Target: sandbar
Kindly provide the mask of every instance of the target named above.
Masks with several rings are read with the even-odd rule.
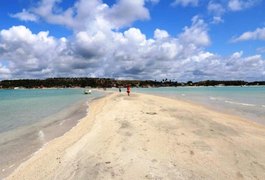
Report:
[[[124,93],[113,93],[103,98],[93,101],[89,107],[89,113],[74,127],[62,136],[51,141],[28,160],[20,165],[7,179],[25,179],[29,180],[48,179],[146,179],[265,179],[265,126],[245,120],[235,116],[217,112],[198,105],[164,97],[137,93],[128,96]]]

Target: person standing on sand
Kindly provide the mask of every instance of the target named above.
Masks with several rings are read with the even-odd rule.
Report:
[[[127,93],[129,97],[130,95],[130,88],[131,90],[130,85],[128,85],[127,88]]]
[[[119,87],[119,92],[121,92],[121,87]]]

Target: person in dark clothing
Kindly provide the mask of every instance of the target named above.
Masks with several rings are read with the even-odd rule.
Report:
[[[130,93],[131,89],[129,84],[127,87],[127,93],[129,97],[130,95]]]

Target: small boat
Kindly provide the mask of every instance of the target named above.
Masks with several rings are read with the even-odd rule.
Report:
[[[85,89],[84,92],[84,94],[91,94],[92,92],[92,90],[90,89]]]
[[[91,94],[92,92],[91,87],[90,86],[86,86],[84,90],[84,94]]]

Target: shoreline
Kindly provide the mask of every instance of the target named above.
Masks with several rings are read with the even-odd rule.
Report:
[[[107,148],[110,152],[105,153],[101,151],[102,156],[115,158],[113,154],[119,152],[123,154],[125,150],[119,148],[126,148],[129,146],[135,150],[129,154],[136,154],[145,158],[151,156],[156,158],[152,159],[150,165],[161,161],[160,165],[167,163],[162,160],[168,158],[161,150],[156,148],[162,146],[151,140],[145,142],[141,142],[143,137],[149,136],[156,137],[161,133],[167,137],[173,142],[177,141],[173,137],[179,139],[183,138],[184,134],[189,134],[189,138],[185,137],[182,143],[178,141],[180,148],[185,149],[181,144],[189,144],[192,138],[197,140],[192,143],[192,147],[197,142],[197,149],[188,151],[189,156],[184,158],[191,161],[195,153],[201,155],[208,156],[215,147],[207,144],[219,144],[211,139],[217,137],[216,141],[222,141],[219,136],[228,140],[235,137],[234,144],[243,135],[247,133],[253,138],[260,137],[256,140],[265,140],[265,127],[252,121],[247,121],[237,116],[225,114],[188,102],[184,102],[180,100],[154,95],[135,93],[131,97],[127,97],[123,94],[114,93],[93,101],[89,109],[89,113],[83,118],[73,127],[63,135],[52,140],[36,153],[28,160],[22,163],[7,179],[15,179],[18,177],[41,179],[45,173],[48,173],[47,179],[58,177],[67,177],[60,173],[67,169],[73,173],[70,177],[82,177],[84,176],[77,176],[75,171],[82,169],[81,166],[90,166],[87,161],[83,162],[76,154],[80,153],[81,157],[85,158],[87,153],[91,155],[92,150],[88,150],[84,147],[97,146],[104,146],[109,143],[117,145],[111,149]],[[185,162],[179,163],[175,162],[173,166],[181,170],[179,177],[188,178],[192,173],[194,177],[200,177],[204,174],[206,178],[213,177],[211,173],[207,173],[206,169],[201,169],[192,163],[191,165],[195,172],[186,174],[187,168]],[[145,131],[150,131],[148,135],[138,138],[133,144],[128,144],[133,136],[133,131],[137,131],[145,126]],[[136,172],[140,171],[133,162],[126,173],[120,173],[121,177],[134,178],[132,175],[132,170]],[[153,175],[154,172],[145,176],[139,176],[143,173],[135,174],[141,179],[147,179],[151,177],[173,177],[166,175]],[[247,173],[239,171],[232,176],[222,176],[231,179],[231,177],[239,178]],[[100,171],[99,173],[105,178],[114,175],[106,170],[107,172]],[[110,125],[109,133],[113,135],[109,137],[108,132],[102,131],[107,128],[101,126],[106,123]],[[259,153],[258,156],[262,156],[262,162],[258,164],[265,169],[265,156]],[[119,140],[127,139],[129,142],[121,142],[117,144],[118,139],[113,138],[118,135],[121,136]],[[91,178],[101,178],[91,172],[85,172]],[[153,117],[161,122],[155,121],[148,125],[146,120],[153,121]],[[155,150],[144,147],[151,143]],[[165,170],[174,174],[173,169],[168,167]],[[132,116],[137,116],[133,120],[136,124],[131,126]],[[126,109],[128,103],[132,108],[132,112]],[[101,134],[108,141],[103,141],[102,137],[95,138]],[[130,160],[123,156],[123,161],[130,163]],[[261,150],[265,150],[265,143],[261,144]],[[67,163],[75,164],[76,166],[67,167]],[[197,128],[207,129],[207,133],[201,131]],[[95,162],[103,161],[94,156]],[[134,143],[142,150],[134,149]],[[102,122],[110,118],[112,122]],[[179,129],[184,129],[179,132],[181,135],[176,135]],[[102,166],[110,164],[107,160]],[[137,122],[144,118],[146,122]],[[177,155],[171,150],[169,154]],[[131,104],[132,100],[139,104]],[[151,155],[145,153],[151,150]],[[96,167],[90,167],[94,172]],[[141,108],[149,111],[142,112]],[[263,175],[259,170],[258,176]],[[183,125],[175,129],[174,126]],[[201,137],[205,142],[197,139]],[[143,97],[144,103],[139,100]],[[119,116],[117,121],[114,116]],[[137,130],[134,125],[139,125]],[[33,169],[38,166],[41,169]],[[81,174],[86,170],[80,170]],[[168,146],[174,145],[169,142]],[[138,116],[130,113],[140,114]],[[249,147],[244,142],[244,146]],[[126,111],[122,113],[121,109]],[[224,131],[229,134],[223,134]],[[246,140],[252,144],[253,142]],[[224,143],[229,146],[226,141]],[[97,152],[97,148],[93,150]],[[161,156],[165,156],[160,160]],[[226,166],[223,168],[228,170]],[[44,165],[49,165],[49,168]],[[116,107],[118,109],[111,109]],[[136,158],[139,162],[141,160]],[[184,167],[185,171],[182,171]],[[120,174],[115,171],[116,174]],[[152,131],[153,126],[155,127]]]
[[[92,118],[87,116],[92,116],[94,117],[94,113],[93,115],[90,114],[89,115],[91,107],[90,109],[88,105],[87,107],[87,111],[86,116],[80,119],[78,119],[77,124],[67,131],[62,135],[58,137],[54,138],[48,142],[46,143],[39,149],[33,153],[32,154],[30,158],[25,161],[21,162],[16,169],[12,172],[6,177],[3,179],[9,179],[12,175],[14,173],[19,170],[19,169],[23,167],[32,159],[39,155],[44,149],[45,148],[47,148],[47,146],[50,146],[60,139],[69,134],[73,129],[77,128],[77,126],[86,118],[90,118],[88,119]],[[91,101],[91,102],[90,106],[95,104],[102,99],[106,97],[106,96],[101,96],[103,97],[98,97]],[[94,107],[92,107],[96,109],[98,108]],[[109,96],[112,94],[108,94],[110,95],[106,95]],[[88,124],[90,124],[89,122]]]
[[[248,117],[245,115],[240,115],[240,114],[235,112],[235,110],[229,111],[228,112],[228,108],[220,107],[216,106],[211,106],[211,104],[203,103],[198,101],[194,101],[189,99],[186,99],[180,96],[169,95],[155,94],[150,93],[150,95],[159,96],[171,99],[176,99],[174,100],[181,101],[187,103],[191,105],[193,105],[197,106],[202,107],[209,110],[210,111],[218,112],[219,113],[232,116],[232,117],[241,119],[243,121],[247,121],[247,122],[256,124],[261,125],[265,127],[265,121],[263,122],[261,122],[261,119],[256,117],[255,119],[253,116],[254,115]],[[265,106],[264,107],[265,109]]]
[[[264,128],[265,131],[265,124],[260,122],[254,121],[256,120],[251,120],[243,116],[238,115],[230,112],[226,112],[226,110],[224,109],[220,109],[213,107],[212,107],[209,105],[203,104],[199,102],[193,101],[189,99],[182,99],[179,97],[175,96],[155,94],[139,93],[140,94],[144,94],[152,96],[162,97],[171,100],[176,101],[192,106],[205,110],[222,115],[229,117],[234,120],[251,125],[252,126]]]
[[[211,110],[225,114],[228,114],[240,117],[249,121],[255,122],[259,124],[265,125],[265,119],[263,118],[265,115],[265,107],[264,103],[258,102],[249,102],[245,100],[233,99],[231,99],[231,97],[214,94],[204,95],[200,96],[199,94],[187,93],[184,92],[172,93],[172,91],[168,93],[163,92],[159,91],[142,91],[136,91],[139,89],[135,89],[136,92],[148,94],[160,96],[171,98],[178,100],[205,107]],[[188,88],[189,89],[193,87],[182,87],[184,88]],[[257,97],[251,97],[254,99]],[[196,87],[199,88],[201,87]],[[262,98],[264,97],[259,97]]]
[[[2,157],[9,157],[2,160],[1,169],[0,167],[1,173],[0,178],[6,177],[9,175],[18,167],[24,162],[28,160],[33,156],[47,144],[54,139],[64,135],[67,132],[77,125],[80,120],[88,114],[89,104],[92,100],[80,101],[76,102],[54,114],[48,116],[42,119],[42,120],[31,125],[20,127],[16,129],[9,131],[1,133],[2,141],[0,141],[1,144],[6,144],[0,150]],[[18,153],[15,146],[20,146]]]

